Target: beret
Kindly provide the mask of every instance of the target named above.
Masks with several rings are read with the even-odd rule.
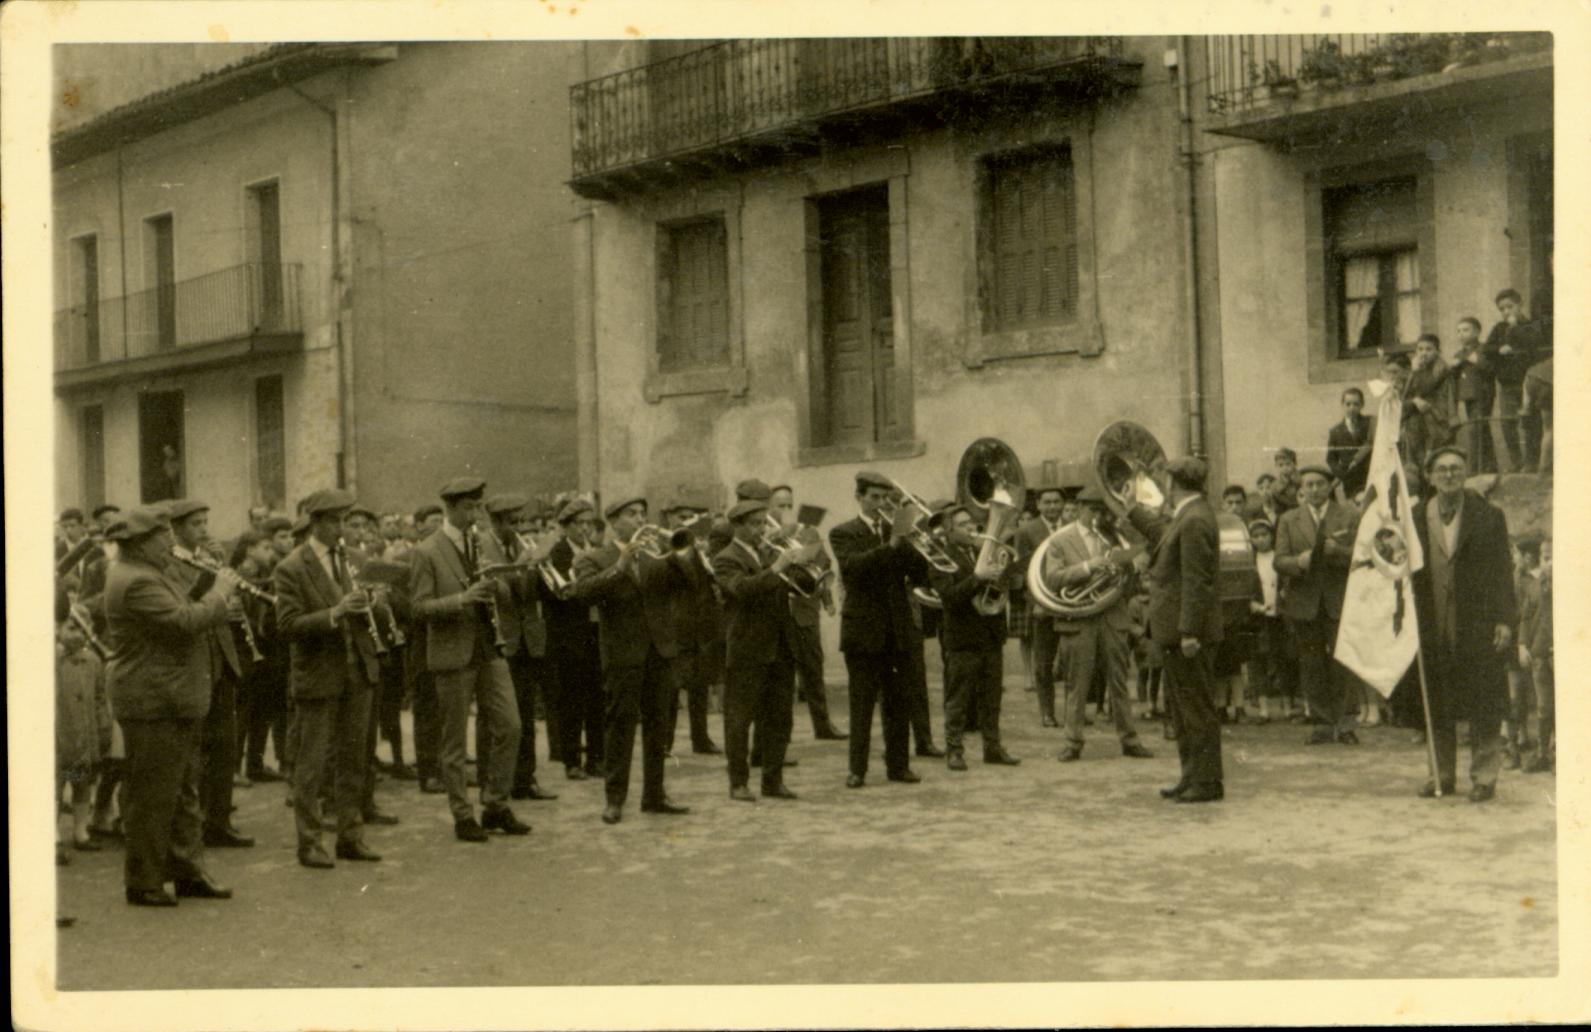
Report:
[[[1433,450],[1426,459],[1425,468],[1428,471],[1433,467],[1437,459],[1446,454],[1453,454],[1458,456],[1468,464],[1468,455],[1465,450],[1455,445],[1446,445]]]
[[[380,517],[377,513],[361,504],[356,502],[350,509],[349,515],[362,515],[374,522],[379,522]]]
[[[766,501],[752,499],[744,499],[732,507],[726,517],[732,522],[737,522],[749,516],[765,512],[768,508]]]
[[[108,503],[99,505],[92,510],[91,516],[96,519],[107,512],[121,512],[120,506]]]
[[[735,488],[736,499],[767,501],[771,496],[772,491],[766,483],[754,478],[741,481]]]
[[[192,515],[209,510],[208,504],[198,500],[188,499],[180,499],[168,503],[166,510],[167,518],[173,522],[182,520]]]
[[[485,507],[488,513],[495,515],[503,515],[523,509],[529,504],[529,499],[523,495],[512,493],[491,496],[485,502]]]
[[[889,479],[878,473],[870,471],[860,471],[855,476],[856,488],[859,492],[874,487],[890,490],[894,490],[894,485]]]
[[[633,496],[625,495],[620,495],[617,500],[605,507],[603,511],[606,518],[611,520],[621,511],[631,505],[638,503],[645,506],[647,501],[643,496],[637,495]]]
[[[1323,477],[1328,481],[1334,481],[1335,477],[1331,470],[1324,465],[1312,464],[1312,465],[1301,467],[1298,472],[1301,479],[1304,475],[1315,474]]]
[[[339,510],[350,509],[355,505],[355,498],[350,492],[337,488],[317,490],[304,499],[302,507],[304,513],[310,516],[315,516]]]
[[[135,540],[154,532],[168,527],[168,522],[160,509],[151,507],[135,508],[111,523],[103,535],[107,540],[120,542]]]
[[[487,484],[482,478],[471,476],[453,478],[439,489],[439,497],[446,500],[482,494]]]

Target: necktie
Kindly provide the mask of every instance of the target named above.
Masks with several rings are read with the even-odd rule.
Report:
[[[344,556],[343,547],[339,545],[334,547],[331,551],[334,572],[338,587],[344,593],[348,592],[350,588]]]
[[[1440,500],[1438,508],[1441,520],[1444,525],[1451,524],[1459,510],[1459,506],[1457,502],[1450,503],[1444,500]]]
[[[462,535],[464,542],[464,553],[466,565],[472,578],[477,566],[476,554],[473,536],[466,531]]]

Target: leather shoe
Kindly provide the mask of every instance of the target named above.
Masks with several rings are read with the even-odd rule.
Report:
[[[127,889],[125,893],[126,901],[131,905],[150,907],[174,907],[178,906],[178,900],[162,888],[157,889]]]
[[[303,866],[315,869],[330,869],[335,866],[333,861],[319,844],[309,847],[298,850],[298,862]]]
[[[620,806],[611,804],[605,807],[601,815],[601,820],[605,823],[611,825],[617,824],[621,820],[622,814],[622,810]]]
[[[357,840],[341,841],[337,843],[335,852],[337,859],[373,862],[381,860],[381,856],[370,849],[363,841]]]
[[[248,776],[251,781],[258,783],[265,783],[280,782],[285,780],[281,774],[269,768],[262,767],[248,772]]]
[[[693,745],[692,750],[693,753],[703,755],[722,755],[723,751],[718,745],[710,740],[698,745]]]
[[[1326,744],[1333,744],[1336,740],[1336,736],[1330,728],[1321,728],[1311,732],[1304,744],[1312,746]]]
[[[797,794],[782,784],[776,786],[770,787],[765,786],[762,790],[762,796],[765,798],[772,798],[790,800],[794,800],[798,798]]]
[[[947,759],[947,769],[954,771],[966,771],[968,768],[961,750],[953,750],[949,752]]]
[[[665,798],[655,803],[644,803],[641,807],[642,812],[666,815],[684,815],[690,812],[689,807],[673,803],[670,799]]]
[[[455,821],[455,833],[457,838],[462,841],[473,842],[487,842],[490,838],[480,823],[472,816]]]
[[[255,845],[255,840],[251,837],[244,835],[235,828],[229,827],[222,829],[207,829],[203,835],[203,842],[205,846],[213,848],[247,848]]]
[[[845,783],[846,787],[850,789],[858,789],[863,787],[865,783],[865,779],[863,775],[853,773],[848,776]]]
[[[1428,780],[1417,792],[1418,798],[1437,798],[1437,782]],[[1452,782],[1445,781],[1441,782],[1441,791],[1443,796],[1453,795],[1455,786]]]
[[[1048,728],[1055,728],[1059,727],[1057,719],[1053,716],[1046,715],[1041,718],[1041,727]]]
[[[1188,789],[1189,783],[1185,781],[1180,781],[1171,787],[1159,789],[1159,793],[1161,797],[1168,800],[1178,798],[1182,793]]]
[[[480,821],[481,827],[486,830],[499,830],[505,834],[518,836],[530,834],[531,826],[517,819],[509,807],[498,805],[483,810]]]
[[[175,884],[175,895],[180,898],[232,899],[233,891],[214,882],[209,875],[205,874],[196,878],[176,879]]]
[[[576,781],[588,780],[588,775],[580,766],[567,766],[565,770],[567,780]]]
[[[896,782],[911,784],[920,783],[922,778],[912,770],[907,769],[897,774],[892,774],[888,775],[888,780]]]
[[[80,840],[74,840],[73,847],[76,850],[89,852],[100,851],[104,848],[101,843],[91,837]]]
[[[1537,754],[1523,764],[1523,772],[1529,774],[1551,772],[1554,764],[1543,755]]]
[[[1080,759],[1082,750],[1079,746],[1068,746],[1057,755],[1057,760],[1061,762],[1074,762]]]
[[[1146,759],[1153,758],[1153,753],[1140,743],[1136,742],[1131,742],[1122,745],[1122,753],[1125,757]]]
[[[391,826],[400,824],[400,818],[376,809],[372,809],[362,814],[362,822],[368,825]]]
[[[1004,749],[1000,749],[993,751],[985,751],[983,759],[984,764],[1016,766],[1020,764],[1020,759],[1013,756]]]
[[[736,801],[756,803],[756,797],[750,792],[749,788],[743,785],[734,786],[730,789],[729,798]]]
[[[945,751],[932,743],[925,746],[918,747],[915,754],[920,757],[935,758],[943,758],[945,755]]]
[[[1355,732],[1350,730],[1337,733],[1336,740],[1339,744],[1356,746],[1361,744]]]
[[[1207,785],[1191,785],[1175,798],[1177,803],[1198,803],[1212,801],[1221,801],[1224,797],[1224,787],[1219,783]]]
[[[437,777],[428,777],[421,780],[420,785],[420,792],[427,794],[441,794],[446,792],[446,787],[443,781]]]
[[[393,764],[389,771],[389,775],[397,780],[413,781],[418,779],[418,775],[414,768],[406,764]]]
[[[1490,784],[1475,784],[1472,788],[1468,796],[1470,802],[1475,803],[1485,802],[1494,798],[1495,792],[1495,786]]]
[[[518,800],[549,801],[557,798],[556,794],[547,792],[537,782],[532,781],[528,787],[517,790],[511,793],[512,798]]]
[[[845,740],[849,738],[847,733],[831,726],[814,736],[818,740]]]

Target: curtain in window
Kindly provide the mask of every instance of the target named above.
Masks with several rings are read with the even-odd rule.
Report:
[[[1347,259],[1344,268],[1344,293],[1345,297],[1344,314],[1346,334],[1345,338],[1349,347],[1357,347],[1376,307],[1379,283],[1379,259],[1375,256]]]
[[[1417,339],[1421,331],[1421,305],[1418,256],[1416,251],[1405,251],[1396,255],[1397,322],[1399,343],[1412,345]]]

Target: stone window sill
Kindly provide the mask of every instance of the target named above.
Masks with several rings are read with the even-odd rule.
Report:
[[[968,368],[977,368],[990,362],[1063,354],[1078,354],[1088,357],[1099,356],[1104,347],[1100,324],[1096,321],[1084,321],[1068,325],[1017,330],[984,332],[973,339],[963,362]]]
[[[725,393],[735,396],[744,396],[749,388],[749,377],[745,366],[731,366],[722,368],[650,373],[645,383],[644,394],[647,402],[656,403],[667,397]]]
[[[913,458],[925,454],[926,443],[916,440],[902,440],[854,444],[844,444],[799,448],[796,457],[797,466],[802,467],[839,464],[853,464],[880,460]]]

